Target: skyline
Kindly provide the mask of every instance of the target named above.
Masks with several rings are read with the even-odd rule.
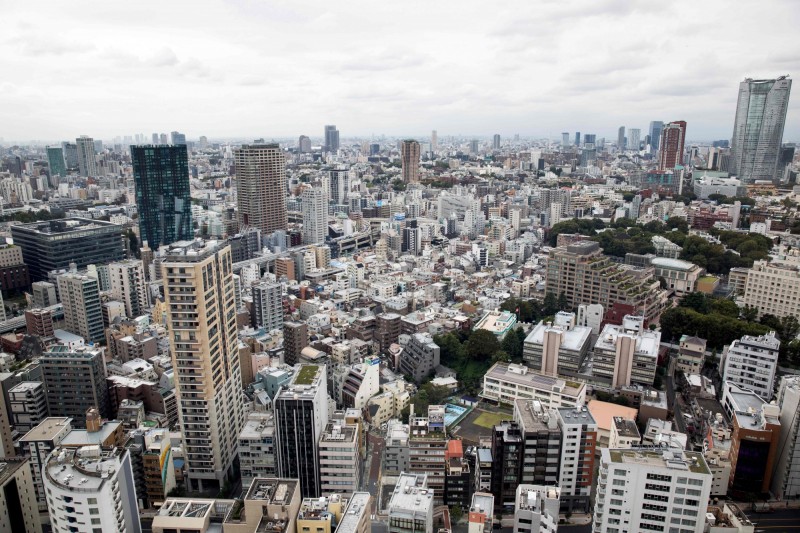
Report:
[[[458,133],[469,136],[514,135],[557,138],[562,130],[589,132],[612,140],[619,125],[645,131],[651,120],[686,120],[688,140],[728,139],[732,135],[738,85],[745,77],[770,78],[800,72],[800,46],[791,32],[800,22],[800,12],[787,0],[771,0],[754,11],[720,2],[656,4],[643,7],[627,1],[513,3],[485,14],[478,4],[426,5],[423,13],[406,5],[386,6],[376,15],[373,4],[354,2],[333,10],[318,1],[300,5],[256,4],[235,0],[208,3],[200,10],[174,4],[97,5],[80,11],[58,2],[46,2],[48,17],[38,17],[26,5],[13,4],[6,11],[8,34],[3,41],[9,51],[0,60],[3,71],[18,73],[0,84],[0,104],[6,112],[0,136],[7,141],[72,139],[83,133],[101,139],[136,133],[184,131],[191,137],[318,137],[326,124],[337,124],[344,138],[377,134],[400,136],[437,129],[441,136]],[[800,141],[800,98],[790,99],[784,142]],[[671,37],[664,21],[680,21],[680,37]]]

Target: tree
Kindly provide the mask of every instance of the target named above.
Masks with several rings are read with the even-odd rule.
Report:
[[[558,300],[556,296],[552,293],[548,292],[545,296],[543,304],[542,314],[548,316],[553,315],[559,311]]]
[[[517,333],[517,331],[522,331],[520,327],[508,332],[501,343],[501,349],[509,356],[510,360],[518,362],[522,360],[523,350],[523,341]]]
[[[781,326],[781,334],[782,332],[781,340],[784,342],[788,342],[796,339],[796,338],[800,332],[800,323],[795,315],[787,315],[780,319]]]
[[[501,350],[497,350],[492,356],[491,360],[492,364],[499,362],[506,363],[510,363],[511,359],[507,352]]]
[[[566,296],[564,292],[562,291],[559,295],[557,301],[557,305],[559,310],[562,311],[567,311],[569,310],[568,301]]]
[[[759,309],[753,306],[745,305],[741,310],[741,318],[748,322],[754,322],[757,318],[759,313]]]
[[[479,361],[484,361],[490,358],[499,350],[500,346],[496,336],[492,332],[482,329],[478,329],[473,331],[466,344],[466,354],[469,359]]]

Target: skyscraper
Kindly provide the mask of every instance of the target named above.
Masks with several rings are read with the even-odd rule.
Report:
[[[325,142],[324,151],[331,152],[337,152],[340,146],[339,139],[339,131],[335,125],[326,125],[324,129],[324,140]]]
[[[575,146],[580,146],[581,142],[581,134],[580,132],[576,132],[575,135]]]
[[[185,134],[180,133],[176,131],[172,131],[170,135],[171,137],[171,141],[173,145],[186,145],[186,138]]]
[[[307,153],[311,152],[311,142],[309,137],[305,135],[300,135],[298,141],[298,149],[300,153]]]
[[[287,190],[286,167],[285,156],[277,144],[244,145],[234,151],[237,185],[238,216],[240,228],[251,226],[259,228],[265,236],[277,230],[287,230],[286,194]]]
[[[50,169],[50,176],[59,176],[63,177],[66,176],[66,167],[63,149],[60,147],[50,147],[48,146],[46,150]]]
[[[252,294],[254,311],[253,315],[255,326],[263,329],[268,332],[281,328],[283,323],[283,315],[282,288],[281,283],[275,283],[263,282],[252,286],[251,290]]]
[[[403,140],[401,146],[402,176],[404,183],[419,183],[420,150],[420,146],[418,142],[414,140]]]
[[[108,264],[111,291],[115,297],[122,301],[125,307],[126,316],[131,320],[148,313],[147,290],[142,260],[128,260],[120,262]]]
[[[155,145],[159,145],[159,137],[158,133],[152,133],[152,144]]]
[[[77,162],[80,175],[84,177],[97,176],[97,169],[95,155],[96,155],[95,150],[94,140],[90,137],[84,135],[76,139],[77,149]]]
[[[621,126],[618,131],[617,146],[620,151],[621,151],[625,150],[626,146],[625,133],[625,127]]]
[[[190,488],[195,490],[222,485],[232,474],[237,451],[237,439],[244,421],[241,390],[241,375],[238,346],[232,265],[230,247],[214,242],[193,241],[189,243],[173,244],[165,254],[161,265],[169,335],[178,401],[178,411]]]
[[[631,128],[629,131],[630,135],[629,144],[630,149],[638,152],[641,140],[640,138],[641,130],[637,128]]]
[[[190,189],[187,150],[185,145],[168,145],[160,146],[147,145],[143,146],[131,146],[131,157],[134,176],[141,239],[152,249],[181,240],[190,240],[193,236]]]
[[[566,147],[570,145],[569,136],[569,132],[562,132],[562,141],[561,143],[562,147]]]
[[[682,165],[686,130],[686,121],[675,121],[667,124],[663,129],[661,133],[659,156],[659,170],[673,170],[677,165]]]
[[[98,281],[94,278],[79,274],[68,273],[57,277],[58,290],[63,306],[65,325],[65,329],[84,338],[86,341],[99,342],[105,340]]]
[[[431,150],[434,151],[438,150],[438,139],[437,130],[432,130],[431,139]]]
[[[649,130],[649,134],[651,145],[651,149],[653,153],[657,153],[660,145],[661,132],[663,129],[664,123],[661,121],[651,121]]]
[[[314,244],[324,242],[327,233],[326,214],[327,210],[325,204],[323,190],[316,188],[305,188],[301,195],[302,203],[301,208],[303,216],[303,221],[302,236],[304,244]]]
[[[757,180],[773,180],[777,178],[778,164],[792,81],[784,75],[776,79],[762,80],[745,79],[740,85],[731,148],[731,172],[744,182],[751,183]]]
[[[500,149],[501,141],[501,136],[498,134],[494,134],[493,139],[493,148],[494,150],[498,150]]]
[[[64,159],[66,166],[67,170],[78,170],[78,165],[77,144],[67,142],[63,142],[62,147],[64,155]]]

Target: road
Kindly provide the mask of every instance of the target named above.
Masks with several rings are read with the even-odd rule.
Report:
[[[363,489],[373,495],[372,506],[372,512],[374,515],[377,511],[380,485],[379,487],[381,468],[381,463],[385,441],[380,435],[367,432],[367,445],[368,477],[366,477],[366,485]]]
[[[754,513],[746,510],[746,514],[754,525],[756,533],[760,531],[767,532],[773,531],[788,532],[800,532],[800,509],[792,508],[794,509],[778,509],[769,513]]]

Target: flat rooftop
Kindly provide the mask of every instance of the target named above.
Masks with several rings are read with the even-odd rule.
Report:
[[[355,533],[358,529],[359,525],[363,519],[364,515],[370,513],[370,507],[371,495],[366,492],[355,492],[349,500],[348,505],[336,529],[336,533]]]
[[[426,487],[426,476],[423,474],[413,474],[401,473],[398,479],[390,500],[388,507],[390,515],[394,510],[401,511],[422,512],[427,513],[427,511],[433,507],[433,490]]]
[[[27,458],[4,458],[0,457],[0,488],[4,485],[8,479],[12,477],[17,470],[25,466],[28,460]]]
[[[580,396],[585,389],[585,384],[556,378],[543,375],[523,365],[503,363],[497,363],[491,367],[485,376],[495,379],[550,392],[558,392],[564,395],[576,397]]]
[[[613,421],[616,432],[622,437],[635,438],[640,438],[640,434],[634,421],[620,417],[613,417]]]
[[[22,231],[41,235],[47,237],[58,237],[73,234],[77,237],[80,237],[82,232],[97,230],[101,231],[110,229],[122,233],[122,226],[118,224],[99,220],[75,217],[67,218],[12,226],[12,234],[16,231]]]
[[[111,474],[115,473],[120,464],[119,459],[126,450],[122,448],[104,449],[96,445],[92,445],[79,448],[61,448],[60,453],[50,456],[43,469],[48,478],[55,484],[66,490],[82,489],[99,490],[105,482],[110,482]]]
[[[545,331],[551,331],[561,333],[561,349],[572,351],[578,351],[588,342],[592,332],[592,328],[581,326],[575,326],[570,329],[560,325],[547,325],[541,322],[532,329],[530,334],[525,338],[524,343],[528,344],[543,345]]]
[[[248,489],[245,500],[257,500],[279,505],[285,505],[290,503],[294,494],[298,489],[298,481],[294,479],[274,478],[255,478]]]
[[[601,453],[604,461],[619,464],[641,465],[654,467],[687,471],[698,474],[711,474],[708,466],[701,453],[684,451],[675,449],[660,451],[642,448],[625,449],[623,450],[602,448]]]
[[[104,421],[99,431],[94,432],[90,432],[84,429],[73,429],[64,439],[60,445],[74,447],[92,445],[98,445],[103,443],[115,432],[121,427],[122,423],[117,421]]]
[[[66,417],[49,417],[46,418],[22,437],[20,441],[24,442],[53,440],[57,436],[71,426],[72,418]]]

